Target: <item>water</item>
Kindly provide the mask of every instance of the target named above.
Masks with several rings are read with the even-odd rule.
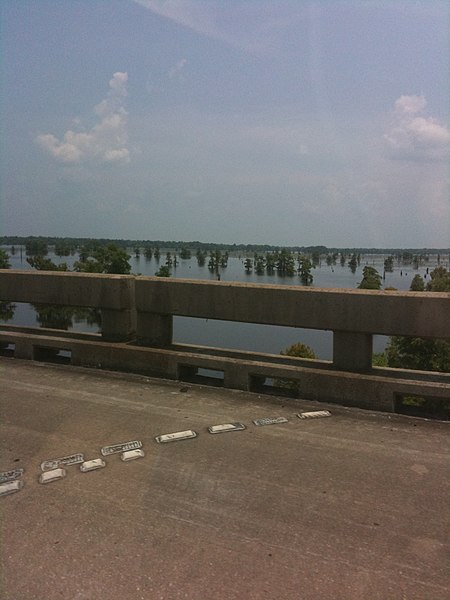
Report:
[[[311,347],[319,359],[332,360],[332,332],[245,323],[239,323],[180,317],[174,317],[174,342],[278,354],[283,349],[299,341]],[[312,287],[324,288],[355,289],[361,280],[363,267],[367,265],[374,266],[382,276],[384,259],[389,255],[362,255],[360,264],[353,274],[348,266],[341,267],[340,263],[329,267],[324,260],[312,271],[314,278]],[[229,256],[228,267],[219,269],[221,281],[234,281],[254,283],[284,285],[302,285],[298,276],[284,277],[277,275],[257,275],[253,273],[247,274],[244,269],[245,256]],[[396,264],[392,273],[386,273],[382,288],[393,287],[399,290],[409,290],[412,278],[418,273],[428,280],[427,267],[430,272],[437,266],[437,256],[431,255],[428,262],[415,269],[410,265],[405,266]],[[172,276],[177,278],[217,280],[217,275],[209,271],[206,265],[200,268],[194,255],[191,259],[179,259],[178,266],[172,269]],[[133,273],[153,276],[160,266],[165,264],[166,250],[162,250],[159,264],[154,258],[149,261],[142,255],[138,258],[133,255],[130,261]],[[37,326],[36,313],[30,305],[17,303],[14,318],[10,323],[22,326]],[[10,256],[11,269],[32,269],[26,261],[25,251],[21,257],[19,249],[14,256]],[[66,262],[71,269],[78,256],[58,257],[49,251],[48,257],[58,264]],[[99,329],[83,320],[72,325],[71,330],[94,332]],[[374,336],[374,352],[380,352],[385,348],[387,341],[386,336]],[[448,268],[448,255],[440,263]]]

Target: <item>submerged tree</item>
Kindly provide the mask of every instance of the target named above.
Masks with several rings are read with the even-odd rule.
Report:
[[[368,289],[377,290],[381,289],[381,277],[377,270],[373,267],[369,266],[365,266],[363,270],[363,280],[359,283],[358,288],[361,289]]]
[[[75,262],[74,266],[74,270],[80,272],[115,274],[129,274],[131,270],[131,266],[129,262],[130,256],[123,247],[113,244],[108,244],[90,252],[89,256],[83,255],[84,260],[81,260],[81,253],[80,256],[80,261]]]
[[[301,280],[304,285],[310,285],[313,281],[313,276],[311,270],[313,266],[309,258],[305,256],[300,256],[298,260],[299,264],[299,275]]]

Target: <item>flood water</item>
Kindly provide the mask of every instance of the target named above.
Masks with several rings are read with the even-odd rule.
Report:
[[[178,317],[174,317],[174,342],[278,354],[283,349],[296,342],[305,343],[313,349],[317,357],[324,360],[332,360],[332,332],[284,327]],[[337,265],[327,265],[324,259],[312,272],[314,279],[310,287],[355,289],[361,280],[363,267],[369,265],[375,267],[383,276],[383,264],[388,255],[362,255],[360,264],[353,274],[347,265],[341,266],[338,259]],[[246,274],[244,267],[245,255],[228,257],[228,267],[220,269],[220,281],[234,281],[265,284],[288,285],[302,285],[299,276],[285,277],[277,275],[258,275],[254,273]],[[437,266],[437,255],[430,255],[428,262],[414,269],[412,265],[399,265],[395,259],[393,273],[386,273],[382,288],[391,287],[401,290],[409,290],[413,276],[418,273],[428,280],[430,271]],[[172,269],[172,277],[194,279],[217,280],[217,274],[210,271],[207,266],[199,267],[194,254],[191,259],[178,259],[178,265]],[[152,276],[166,260],[166,250],[161,250],[161,258],[159,263],[154,259],[146,260],[144,256],[136,257],[132,254],[130,261],[133,273]],[[16,303],[14,318],[7,323],[24,326],[34,326],[38,325],[34,308],[27,304]],[[25,252],[17,249],[16,254],[10,257],[11,269],[32,269],[26,261]],[[79,256],[57,257],[50,251],[48,257],[58,264],[65,261],[70,269]],[[72,330],[93,332],[99,329],[95,326],[88,325],[85,320],[73,325]],[[374,352],[383,351],[388,339],[383,336],[374,336]],[[448,267],[448,255],[441,259],[441,265]],[[8,252],[11,248],[4,247]]]

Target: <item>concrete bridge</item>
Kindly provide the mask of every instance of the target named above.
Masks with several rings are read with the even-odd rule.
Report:
[[[102,317],[102,335],[70,333],[54,330],[1,325],[0,343],[8,344],[13,357],[41,361],[61,350],[66,351],[71,364],[131,372],[178,380],[197,381],[200,368],[223,372],[223,387],[248,391],[263,391],[268,380],[283,378],[296,381],[302,398],[394,412],[403,397],[408,395],[448,399],[450,395],[450,374],[372,367],[372,339],[374,334],[450,339],[450,293],[434,293],[327,289],[127,276],[11,270],[2,270],[0,274],[0,297],[2,301],[56,304],[62,306],[94,307],[100,309]],[[182,316],[333,331],[333,362],[297,358],[220,348],[220,339],[214,348],[172,343],[173,316]]]
[[[101,336],[1,326],[0,341],[10,347],[10,357],[0,356],[0,471],[21,471],[22,490],[1,497],[0,596],[6,600],[176,599],[241,600],[279,599],[284,600],[448,600],[448,571],[448,423],[382,412],[395,410],[395,394],[412,393],[449,398],[449,375],[374,369],[369,364],[371,335],[378,332],[449,337],[448,294],[415,294],[351,292],[109,276],[4,271],[0,273],[1,300],[99,307],[104,317]],[[331,329],[335,334],[334,363],[171,344],[171,318],[177,314]],[[117,454],[105,457],[106,468],[83,474],[77,464],[66,467],[66,477],[41,486],[41,462],[82,452],[86,460],[99,459],[102,446],[130,440],[142,441],[145,457],[124,463]],[[173,379],[190,377],[200,367],[222,369],[225,386],[251,388],[265,376],[298,379],[302,396],[296,399],[182,383]],[[189,429],[196,431],[197,438],[158,445],[155,436]],[[211,436],[209,426],[239,421],[246,429]],[[73,367],[47,363],[48,356],[66,349]],[[330,417],[301,419],[296,415],[326,409]],[[367,410],[338,406],[338,402],[362,406]],[[105,369],[140,373],[114,373]]]

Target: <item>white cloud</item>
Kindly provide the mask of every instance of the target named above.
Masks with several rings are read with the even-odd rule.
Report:
[[[306,11],[299,2],[294,16],[288,3],[275,3],[270,0],[260,0],[256,3],[250,2],[231,3],[220,0],[133,0],[138,4],[158,15],[203,36],[223,42],[235,48],[254,54],[265,54],[273,52],[280,44],[284,36],[285,29],[291,25],[293,20]]]
[[[450,129],[433,118],[421,115],[428,104],[423,96],[403,96],[396,100],[393,123],[384,136],[390,157],[405,160],[437,161],[443,160],[448,156],[450,147]]]
[[[127,85],[128,75],[124,72],[115,72],[109,83],[109,91],[107,97],[100,102],[94,109],[100,121],[87,132],[77,132],[70,130],[66,131],[61,140],[51,133],[37,135],[36,142],[55,159],[66,164],[77,164],[94,160],[110,163],[125,163],[130,161],[130,152],[128,148],[127,113],[123,106],[124,100],[127,95]]]

